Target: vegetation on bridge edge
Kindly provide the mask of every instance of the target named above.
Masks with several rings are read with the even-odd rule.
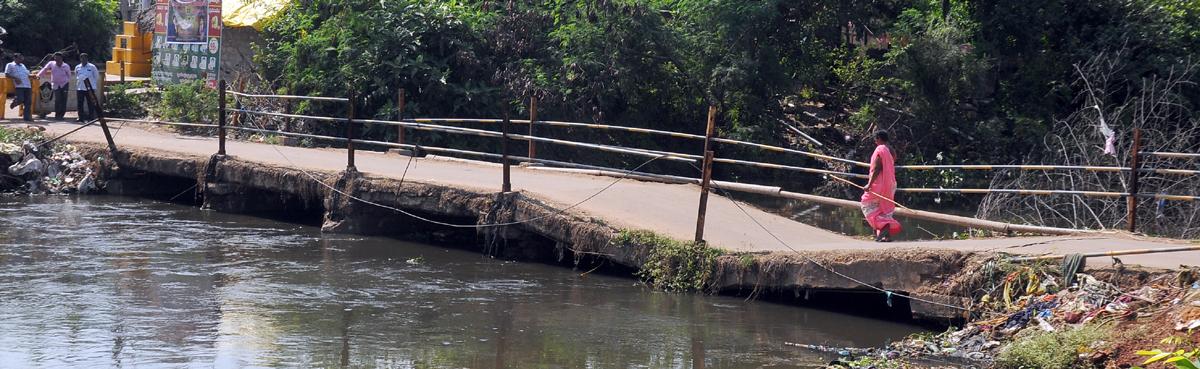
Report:
[[[680,241],[648,230],[623,230],[611,241],[614,245],[624,247],[646,247],[646,257],[636,275],[649,285],[663,290],[680,292],[691,291],[710,291],[715,276],[718,257],[726,253],[722,250],[693,242]]]

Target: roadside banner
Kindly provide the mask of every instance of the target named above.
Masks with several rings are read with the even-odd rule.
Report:
[[[222,25],[221,0],[156,0],[156,17],[152,48],[154,52],[152,77],[156,83],[167,84],[200,80],[204,80],[209,87],[215,87],[219,72]]]

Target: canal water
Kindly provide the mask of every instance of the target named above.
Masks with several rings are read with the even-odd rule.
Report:
[[[638,285],[631,278],[588,274],[557,266],[496,260],[477,253],[378,238],[324,235],[316,228],[139,199],[112,197],[0,197],[0,367],[261,368],[321,367],[388,368],[805,368],[829,361],[827,356],[789,346],[785,342],[842,346],[876,346],[920,330],[914,326],[823,311],[729,297],[661,293]]]

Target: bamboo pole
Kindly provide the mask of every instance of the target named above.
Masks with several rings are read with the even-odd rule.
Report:
[[[406,101],[406,91],[402,87],[398,94],[398,104],[396,118],[399,121],[403,120],[403,114],[405,109]],[[405,144],[405,127],[401,126],[398,129],[398,136],[397,143],[401,144]]]
[[[534,137],[535,133],[534,129],[536,124],[538,115],[537,106],[537,97],[531,95],[529,109],[530,117],[528,127],[528,136]],[[532,140],[528,140],[528,152],[527,157],[532,158],[536,158],[536,142]]]
[[[502,125],[501,151],[502,159],[502,192],[505,193],[511,192],[511,183],[510,164],[508,148],[509,135],[508,132],[509,125],[508,118],[508,110],[506,106],[503,112],[504,122]]]
[[[101,127],[114,162],[116,162],[118,157],[118,151],[113,137],[108,126],[101,103],[96,93],[96,90],[89,79],[85,79],[84,81],[87,92],[86,99],[96,115],[96,118],[99,122]],[[31,103],[30,108],[34,107]]]
[[[882,199],[902,209],[912,210],[895,201],[869,189],[867,187],[858,185],[850,181],[839,177],[835,175],[829,175],[833,178],[865,191]]]
[[[1139,170],[1134,170],[1130,172],[1131,181],[1130,192],[1131,195],[1127,197],[1127,214],[1128,232],[1135,232],[1137,223],[1137,214],[1138,196],[1135,195],[1139,193]],[[1133,129],[1132,155],[1130,155],[1131,161],[1130,168],[1139,168],[1139,157],[1141,136],[1139,127]]]
[[[1187,153],[1165,152],[1139,152],[1140,155],[1165,157],[1172,158],[1200,158],[1200,153]]]
[[[226,156],[226,123],[227,115],[226,106],[227,102],[226,91],[226,82],[224,79],[220,79],[218,83],[219,107],[218,132],[218,142],[219,140],[217,156]]]
[[[1133,255],[1177,252],[1200,251],[1200,246],[1182,246],[1178,247],[1154,248],[1124,250],[1083,253],[1079,255],[1086,257],[1095,257],[1114,256]],[[1068,255],[1043,255],[1037,256],[1014,257],[1007,260],[1017,262],[1062,259]]]
[[[350,172],[356,171],[355,158],[354,135],[354,124],[355,112],[354,93],[350,91],[349,98],[346,102],[347,104],[347,117],[345,121],[346,127],[347,160],[347,171]]]
[[[1014,224],[932,212],[902,208],[897,208],[895,215],[941,223],[1006,233],[1027,233],[1032,234],[1057,235],[1095,234],[1101,232],[1093,230],[1083,230]],[[826,205],[857,209],[862,206],[858,201],[846,200],[808,194],[780,191],[778,197],[811,202]]]
[[[712,144],[715,131],[715,122],[717,110],[716,106],[709,106],[706,128],[706,138],[704,144],[704,159],[702,163],[701,178],[701,191],[700,196],[695,237],[694,241],[698,244],[704,243],[703,239],[708,198],[709,189],[712,173],[712,167],[714,155]]]

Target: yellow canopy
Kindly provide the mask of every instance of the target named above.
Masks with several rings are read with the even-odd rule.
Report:
[[[288,0],[223,0],[222,6],[223,22],[225,27],[257,27],[262,20],[275,14],[287,5]]]

